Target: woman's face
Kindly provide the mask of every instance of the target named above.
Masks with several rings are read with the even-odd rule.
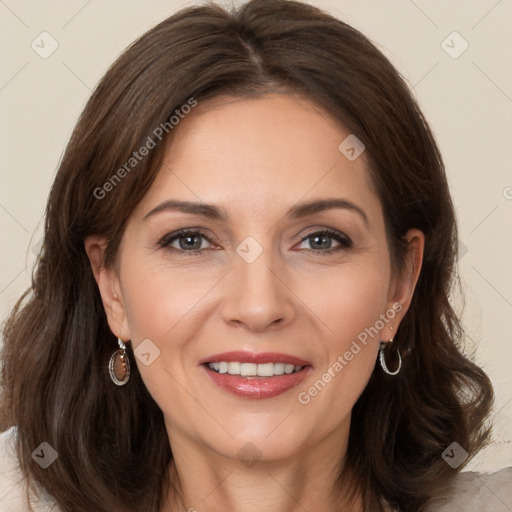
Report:
[[[234,458],[284,459],[324,444],[326,454],[346,441],[351,410],[374,369],[380,341],[392,339],[409,303],[421,264],[422,234],[413,229],[408,235],[419,243],[415,268],[401,280],[393,280],[381,206],[369,179],[364,153],[354,159],[361,148],[344,141],[350,134],[312,104],[289,96],[273,95],[256,99],[219,98],[201,103],[176,128],[155,182],[131,216],[122,240],[116,269],[102,269],[97,276],[112,331],[125,340],[131,340],[145,385],[163,412],[172,445],[193,447]],[[91,257],[93,239],[86,243]]]

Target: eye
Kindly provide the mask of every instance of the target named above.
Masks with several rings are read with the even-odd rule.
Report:
[[[192,229],[184,229],[167,235],[166,235],[158,242],[158,246],[174,253],[181,255],[199,255],[208,248],[203,242],[212,243],[208,235],[200,230]],[[309,242],[311,252],[324,255],[352,247],[352,241],[340,232],[324,229],[302,237],[302,243]],[[332,247],[332,238],[338,242],[338,246]]]
[[[181,230],[178,232],[172,233],[165,236],[158,242],[158,246],[175,253],[191,255],[199,254],[208,247],[203,246],[204,239],[205,240],[210,243],[212,243],[208,236],[200,230],[187,230]]]
[[[312,252],[320,254],[331,253],[352,247],[352,241],[346,236],[339,232],[326,229],[319,231],[302,237],[302,243],[308,241]],[[334,239],[340,244],[336,247],[332,248],[332,239]]]

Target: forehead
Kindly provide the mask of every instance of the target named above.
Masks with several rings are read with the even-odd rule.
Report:
[[[299,201],[327,197],[344,197],[364,207],[370,218],[381,215],[380,206],[369,175],[365,154],[351,162],[338,147],[351,134],[319,107],[300,97],[276,94],[256,98],[219,97],[199,103],[191,113],[184,117],[174,129],[166,148],[161,168],[151,188],[140,206],[145,211],[159,202],[171,198],[221,204],[238,216],[253,216],[292,206]]]

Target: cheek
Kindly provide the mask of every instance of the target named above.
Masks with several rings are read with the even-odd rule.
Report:
[[[374,260],[373,263],[340,266],[319,282],[315,294],[309,290],[307,304],[312,304],[311,308],[330,330],[330,337],[331,352],[343,350],[354,339],[361,333],[368,333],[368,328],[377,339],[375,331],[370,328],[375,326],[385,308],[388,298],[389,276],[385,267]],[[382,328],[381,322],[377,324]],[[368,335],[370,342],[372,336]]]
[[[194,344],[190,343],[198,334],[209,310],[205,310],[206,296],[219,278],[212,272],[205,271],[201,275],[180,271],[167,265],[148,265],[147,261],[138,261],[134,258],[130,261],[126,260],[122,271],[123,295],[128,325],[139,371],[152,396],[164,411],[169,404],[169,392],[173,395],[173,403],[183,399],[182,407],[186,408],[189,396],[183,393],[177,382],[184,382],[188,377],[187,371],[194,367],[197,359],[192,351]],[[150,352],[149,360],[137,356]]]
[[[138,265],[126,262],[123,280],[123,293],[127,319],[132,337],[136,340],[148,337],[158,339],[165,338],[166,334],[173,329],[175,325],[192,312],[197,303],[205,296],[212,284],[206,278],[191,277],[190,273],[176,271],[175,269],[162,266],[148,267],[147,262]]]
[[[321,368],[317,368],[316,380],[310,388],[300,390],[304,392],[299,398],[300,403],[311,407],[310,411],[318,410],[319,417],[330,412],[326,428],[340,422],[347,416],[368,382],[375,365],[380,339],[379,332],[383,326],[382,314],[385,314],[388,290],[388,281],[385,269],[376,262],[372,265],[365,265],[342,268],[331,274],[323,292],[312,308],[324,324],[326,357]]]

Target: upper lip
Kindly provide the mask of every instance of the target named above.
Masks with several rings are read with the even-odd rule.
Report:
[[[283,353],[271,352],[267,352],[257,353],[245,351],[231,351],[212,355],[205,358],[200,361],[201,364],[216,362],[234,362],[262,364],[269,363],[274,363],[291,364],[295,366],[303,366],[310,365],[311,363],[295,356]]]

